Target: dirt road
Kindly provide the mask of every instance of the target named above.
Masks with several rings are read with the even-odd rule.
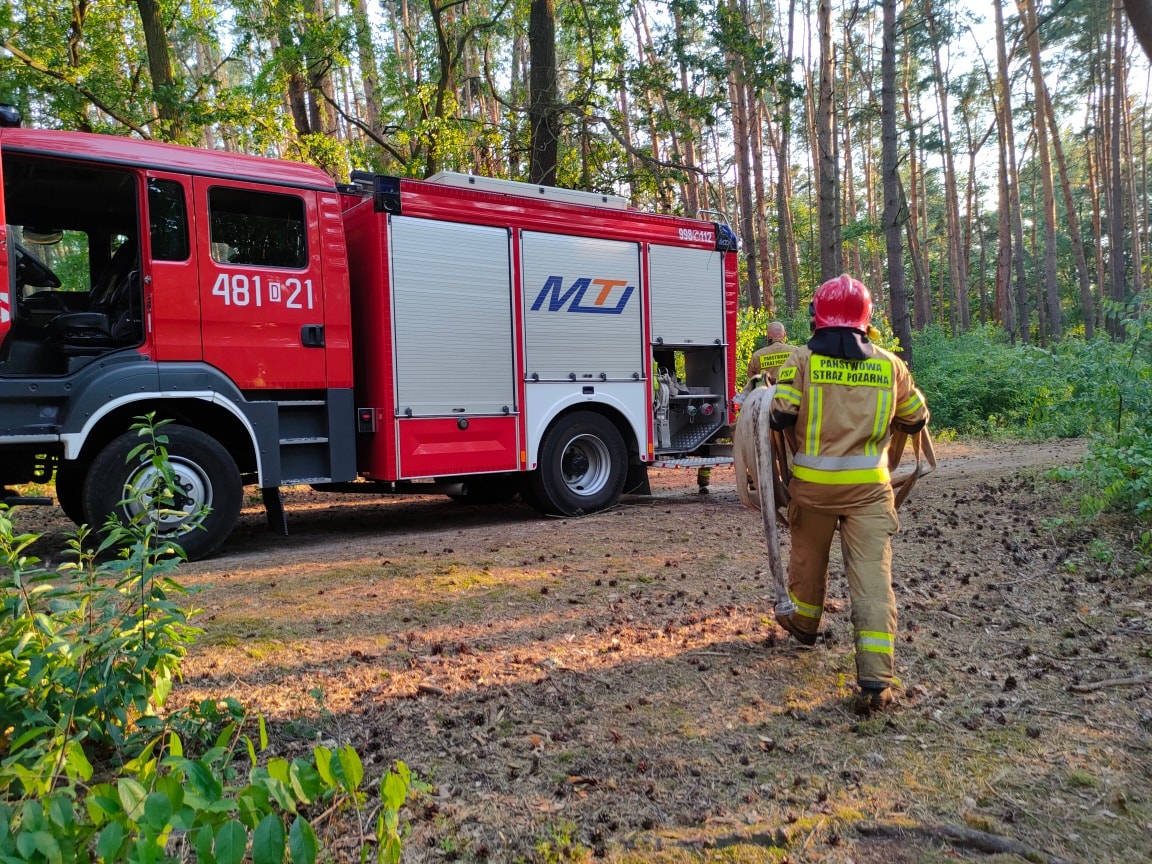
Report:
[[[654,497],[631,497],[609,512],[577,519],[539,519],[523,506],[467,507],[439,498],[383,501],[294,493],[289,497],[291,537],[268,536],[255,507],[215,560],[187,566],[183,581],[199,588],[204,638],[189,657],[178,699],[234,695],[272,722],[276,752],[292,755],[320,741],[354,743],[375,776],[396,758],[405,761],[436,790],[412,808],[404,861],[687,860],[885,862],[944,860],[937,851],[1008,839],[1045,860],[1147,862],[1152,825],[1152,585],[1131,554],[1134,536],[1118,522],[1081,526],[1068,488],[1045,479],[1044,467],[1077,461],[1083,443],[944,444],[937,474],[923,480],[902,513],[903,530],[894,542],[894,569],[901,616],[897,661],[905,692],[892,714],[863,722],[848,711],[854,676],[846,586],[834,556],[824,640],[802,649],[774,625],[759,516],[739,507],[732,469],[716,469],[710,495],[696,495],[693,472],[665,471],[653,476]],[[347,825],[321,825],[331,849],[348,849]]]

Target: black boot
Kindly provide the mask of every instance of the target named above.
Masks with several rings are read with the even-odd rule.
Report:
[[[869,716],[887,710],[895,703],[895,693],[891,687],[878,683],[868,682],[861,684],[861,689],[855,698],[853,706],[854,713],[864,716]]]

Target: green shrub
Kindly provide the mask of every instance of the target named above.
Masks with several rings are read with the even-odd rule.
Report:
[[[937,326],[915,335],[916,379],[931,406],[934,428],[954,430],[961,434],[1007,434],[1037,438],[1074,437],[1129,424],[1152,406],[1152,374],[1146,357],[1134,355],[1131,344],[1110,342],[1105,336],[1088,342],[1068,338],[1049,349],[1009,344],[1001,332],[989,326],[952,338]]]
[[[146,418],[138,425],[142,446],[159,470],[152,488],[132,490],[141,513],[127,527],[110,520],[97,551],[87,551],[88,533],[81,528],[69,542],[70,560],[51,573],[27,552],[36,535],[18,534],[9,511],[0,504],[0,861],[34,864],[67,864],[94,860],[139,864],[190,859],[192,849],[199,864],[238,864],[249,856],[254,864],[315,864],[321,847],[307,814],[345,812],[367,833],[368,799],[362,762],[353,747],[315,748],[308,759],[263,758],[269,745],[263,719],[256,720],[257,743],[247,733],[253,724],[235,700],[211,700],[165,715],[161,712],[188,646],[200,632],[188,622],[195,613],[176,600],[187,596],[171,575],[184,559],[179,547],[158,538],[155,511],[172,505],[172,477],[160,425]],[[380,780],[374,854],[378,862],[398,862],[401,846],[399,812],[411,792],[425,788],[399,763]]]

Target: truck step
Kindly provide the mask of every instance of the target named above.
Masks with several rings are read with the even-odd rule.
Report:
[[[52,506],[55,502],[51,497],[41,496],[23,496],[11,489],[0,487],[0,500],[9,507],[20,506]]]
[[[734,460],[731,456],[691,457],[670,457],[664,458],[657,456],[650,464],[651,467],[681,467],[686,468],[727,465],[732,464]]]

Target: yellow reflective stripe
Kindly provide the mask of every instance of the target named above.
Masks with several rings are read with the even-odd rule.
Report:
[[[824,470],[793,465],[793,476],[799,480],[826,485],[844,485],[882,483],[890,481],[890,474],[886,466],[872,469],[842,470]]]
[[[793,460],[794,464],[804,467],[828,471],[836,471],[877,468],[884,464],[882,455],[873,454],[850,456],[813,456],[803,453],[796,453]]]
[[[879,442],[886,436],[889,423],[889,403],[891,396],[891,391],[886,389],[878,389],[877,394],[876,414],[871,436],[865,445],[865,452],[870,455],[879,455]]]
[[[801,401],[801,394],[799,390],[793,387],[786,385],[777,385],[776,392],[776,397],[780,398],[787,402],[799,406]]]
[[[789,589],[789,597],[797,608],[797,614],[807,618],[819,619],[822,615],[822,606],[805,603],[797,598],[795,594]]]
[[[912,395],[897,406],[897,414],[903,416],[910,414],[924,405],[923,400],[919,392],[915,389],[913,389]]]
[[[797,369],[794,365],[790,367],[782,368],[779,373],[778,382],[793,381],[796,376]]]
[[[894,654],[894,635],[879,631],[861,631],[856,638],[856,646],[858,651],[873,653]]]
[[[809,397],[806,437],[804,452],[813,456],[817,455],[819,450],[819,435],[822,422],[823,394],[822,387],[810,387],[809,392]]]

